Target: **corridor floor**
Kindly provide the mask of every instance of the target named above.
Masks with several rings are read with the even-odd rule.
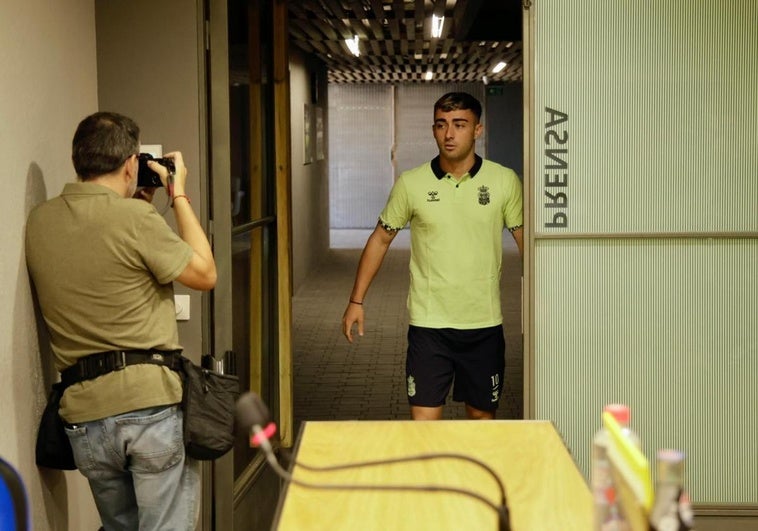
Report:
[[[350,345],[341,333],[341,318],[351,290],[358,261],[367,233],[358,233],[345,238],[332,238],[333,245],[349,248],[332,248],[319,267],[311,272],[293,298],[294,416],[296,434],[302,420],[371,420],[410,419],[405,384],[405,361],[407,322],[406,298],[408,287],[408,270],[409,252],[407,242],[398,235],[368,293],[365,302],[365,333]],[[497,418],[523,418],[523,345],[521,331],[521,267],[517,249],[507,233],[504,238],[502,293],[506,348],[506,370],[504,391]],[[464,407],[449,398],[443,416],[448,419],[465,418]]]

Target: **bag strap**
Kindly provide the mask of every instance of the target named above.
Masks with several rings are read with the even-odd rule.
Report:
[[[181,350],[164,351],[152,349],[154,350],[125,350],[100,352],[79,359],[76,364],[66,368],[61,373],[61,381],[64,389],[73,384],[86,380],[92,379],[111,372],[124,369],[127,365],[142,364],[150,364],[164,366],[177,371],[181,370]]]

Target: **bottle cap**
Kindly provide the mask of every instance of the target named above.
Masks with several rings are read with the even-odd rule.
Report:
[[[657,460],[666,462],[674,464],[678,463],[684,460],[685,455],[682,451],[674,449],[669,449],[666,448],[657,450]]]
[[[658,480],[664,482],[674,482],[681,483],[684,473],[684,465],[685,455],[682,451],[674,449],[658,449],[656,456],[656,462],[657,466]]]
[[[623,426],[629,426],[631,417],[631,412],[629,406],[622,404],[609,404],[604,407],[604,412],[610,413],[619,424]]]

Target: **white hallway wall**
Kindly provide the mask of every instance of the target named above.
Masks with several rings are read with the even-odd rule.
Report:
[[[24,228],[27,215],[33,206],[60,193],[64,183],[76,178],[70,160],[70,144],[75,127],[82,117],[97,110],[97,87],[95,9],[94,0],[3,0],[0,4],[0,63],[3,73],[0,79],[0,208],[2,214],[0,280],[4,305],[0,311],[0,413],[4,426],[0,432],[0,456],[18,469],[23,477],[30,501],[33,528],[37,531],[75,529],[97,529],[99,524],[88,487],[78,472],[64,473],[38,470],[33,460],[37,423],[53,373],[45,340],[40,341],[24,254]]]

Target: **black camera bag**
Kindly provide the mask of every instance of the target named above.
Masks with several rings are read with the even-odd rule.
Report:
[[[187,455],[198,460],[214,460],[226,454],[234,445],[234,419],[235,403],[239,395],[239,380],[237,376],[219,373],[196,365],[186,358],[182,357],[182,372],[184,380],[183,398],[182,402],[185,446]]]
[[[52,389],[48,398],[48,402],[41,417],[36,440],[35,452],[36,464],[42,467],[63,470],[76,470],[71,444],[65,431],[65,424],[59,413],[60,402],[64,391],[66,387],[61,381],[52,385]]]

